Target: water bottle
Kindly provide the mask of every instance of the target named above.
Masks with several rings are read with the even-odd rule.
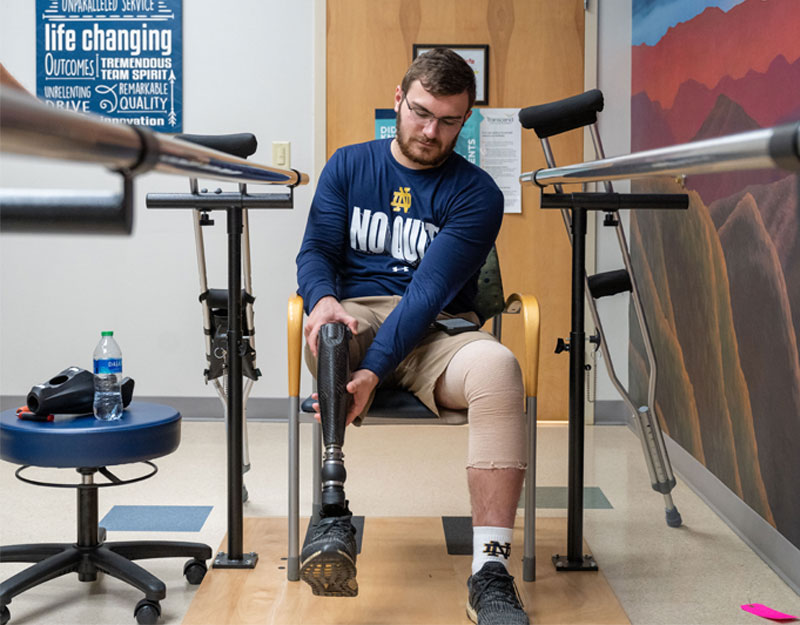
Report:
[[[102,331],[100,340],[95,349],[93,357],[94,361],[94,397],[93,408],[95,417],[99,420],[108,421],[118,420],[122,417],[123,405],[121,390],[122,366],[122,356],[120,348],[114,339],[112,331]]]

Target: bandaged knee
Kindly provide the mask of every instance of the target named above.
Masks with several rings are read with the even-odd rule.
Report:
[[[499,342],[492,340],[478,340],[467,344],[454,355],[445,371],[438,380],[435,393],[437,404],[453,409],[467,409],[469,423],[468,468],[486,469],[527,468],[526,429],[526,416],[524,408],[524,389],[521,370],[513,353]]]

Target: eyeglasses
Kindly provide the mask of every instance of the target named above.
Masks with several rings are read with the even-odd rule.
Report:
[[[440,123],[446,128],[451,129],[457,127],[463,123],[463,117],[455,117],[451,116],[441,117],[437,117],[425,108],[418,105],[413,105],[407,100],[407,96],[404,95],[403,99],[414,117],[421,123],[425,125],[433,121],[436,121]]]

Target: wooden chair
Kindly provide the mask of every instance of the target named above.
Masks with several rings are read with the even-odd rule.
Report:
[[[499,340],[501,332],[503,314],[523,314],[525,353],[523,365],[527,420],[528,466],[526,473],[524,491],[524,533],[523,580],[531,581],[535,580],[535,556],[534,549],[535,525],[536,407],[540,326],[538,301],[534,296],[514,294],[504,298],[497,254],[493,248],[481,270],[476,301],[477,312],[485,319],[492,319],[492,332]],[[300,547],[299,524],[299,425],[301,421],[313,425],[313,494],[312,519],[317,520],[320,514],[322,447],[321,426],[314,418],[311,397],[300,403],[300,384],[303,332],[303,299],[298,295],[292,295],[288,304],[289,424],[289,550],[287,568],[287,576],[290,581],[299,581],[299,555]],[[379,388],[364,423],[369,425],[392,424],[462,425],[467,423],[467,412],[442,409],[438,418],[410,392],[395,388]]]

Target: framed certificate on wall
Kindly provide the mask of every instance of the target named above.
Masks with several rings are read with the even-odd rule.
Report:
[[[476,83],[476,96],[475,105],[488,105],[489,46],[485,44],[472,45],[460,44],[413,44],[412,56],[414,60],[418,56],[434,48],[439,47],[451,49],[462,57],[473,69],[475,73]]]

